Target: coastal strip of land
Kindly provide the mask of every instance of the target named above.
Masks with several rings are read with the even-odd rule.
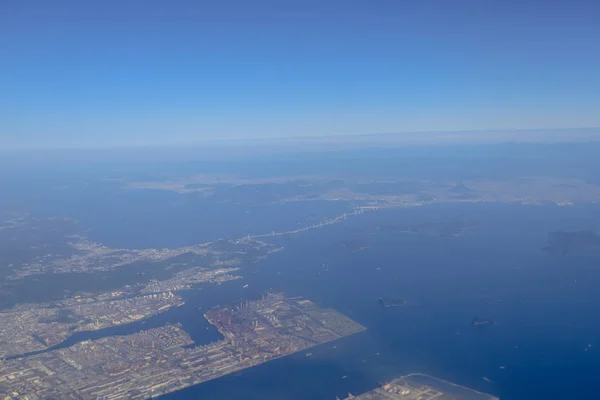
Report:
[[[255,301],[246,301],[238,306],[212,309],[204,315],[220,332],[224,339],[205,345],[195,346],[189,335],[178,325],[167,325],[130,335],[116,336],[81,342],[69,347],[15,359],[0,361],[0,398],[7,399],[27,398],[31,400],[54,398],[111,399],[125,398],[145,399],[175,391],[210,380],[362,331],[366,328],[332,309],[323,309],[310,301],[299,298],[286,298],[283,294],[270,293]]]

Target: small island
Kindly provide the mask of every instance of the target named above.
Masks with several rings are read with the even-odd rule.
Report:
[[[419,373],[413,373],[408,375],[395,379],[390,382],[384,382],[378,387],[368,392],[355,396],[349,393],[345,400],[353,399],[356,400],[440,400],[444,399],[469,400],[499,400],[497,397],[463,386],[428,375]]]
[[[466,220],[453,220],[455,221],[439,222],[427,222],[409,225],[388,225],[380,226],[379,230],[386,233],[391,234],[407,233],[433,235],[444,237],[454,237],[462,235],[468,230],[479,227],[479,224]]]

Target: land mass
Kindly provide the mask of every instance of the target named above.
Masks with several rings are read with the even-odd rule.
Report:
[[[479,224],[465,220],[452,220],[454,221],[440,222],[432,222],[407,225],[383,225],[379,227],[380,231],[390,234],[408,233],[433,235],[445,237],[449,237],[460,236],[470,229],[477,228]]]
[[[128,249],[114,248],[91,241],[78,230],[77,222],[69,219],[44,219],[22,216],[4,223],[0,228],[0,297],[0,309],[7,309],[22,304],[43,304],[63,301],[65,297],[81,296],[86,297],[101,295],[108,292],[125,292],[129,295],[189,289],[198,284],[215,283],[240,278],[227,273],[237,270],[237,266],[243,263],[258,261],[271,253],[283,249],[262,241],[250,239],[220,239],[195,245],[169,249]],[[25,230],[33,232],[32,238],[19,234]]]
[[[554,177],[518,178],[508,179],[472,177],[461,181],[399,178],[386,180],[329,178],[310,176],[294,176],[275,178],[260,178],[250,179],[218,174],[213,176],[199,175],[175,177],[169,180],[151,181],[123,182],[123,187],[129,189],[146,189],[167,190],[189,195],[195,201],[205,204],[213,202],[225,202],[237,204],[252,205],[304,201],[332,201],[371,202],[375,205],[400,207],[415,206],[434,203],[463,202],[503,202],[527,204],[540,204],[551,202],[560,205],[569,205],[586,202],[597,202],[600,197],[600,186],[582,179]]]
[[[366,328],[331,309],[322,309],[310,301],[299,298],[287,298],[282,294],[269,293],[257,301],[247,301],[236,307],[215,308],[204,315],[219,331],[224,339],[207,345],[195,346],[189,335],[178,326],[169,325],[130,335],[109,337],[97,340],[81,342],[73,346],[15,359],[5,360],[0,363],[0,397],[9,399],[25,397],[32,400],[57,398],[106,399],[126,398],[146,399],[178,390],[216,378],[365,330]]]
[[[239,268],[220,268],[210,269],[196,267],[179,272],[173,277],[164,281],[153,280],[146,285],[127,287],[117,291],[97,294],[85,293],[56,302],[36,304],[23,304],[0,312],[0,359],[42,351],[59,344],[75,332],[92,331],[135,322],[163,312],[173,307],[183,305],[183,300],[174,292],[191,288],[195,284],[216,284],[240,278],[240,276],[230,274],[239,270]]]
[[[349,395],[347,399],[366,400],[473,400],[499,400],[498,398],[457,384],[427,375],[414,373],[398,378],[375,389],[369,392],[356,396]]]

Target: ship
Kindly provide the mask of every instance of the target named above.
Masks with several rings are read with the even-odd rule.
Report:
[[[383,307],[403,307],[407,306],[408,302],[405,300],[386,300],[385,301],[383,297],[379,297],[378,304]]]
[[[488,320],[482,319],[478,319],[480,318],[477,317],[473,318],[472,322],[471,322],[473,326],[488,325],[493,325],[494,323],[494,321],[490,319]]]

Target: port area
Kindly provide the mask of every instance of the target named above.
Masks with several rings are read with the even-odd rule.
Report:
[[[356,396],[349,395],[347,399],[364,400],[472,400],[500,400],[496,397],[447,381],[426,374],[414,373],[396,379],[377,388],[369,392]]]
[[[147,399],[188,387],[365,330],[363,326],[331,309],[324,309],[303,298],[286,298],[283,294],[270,293],[255,301],[246,301],[237,306],[215,308],[204,315],[222,333],[223,339],[206,345],[196,346],[187,333],[177,325],[169,325],[144,331],[130,335],[116,336],[82,342],[67,348],[48,351],[20,358],[0,360],[0,399],[28,399],[32,400],[56,398],[99,399]]]

